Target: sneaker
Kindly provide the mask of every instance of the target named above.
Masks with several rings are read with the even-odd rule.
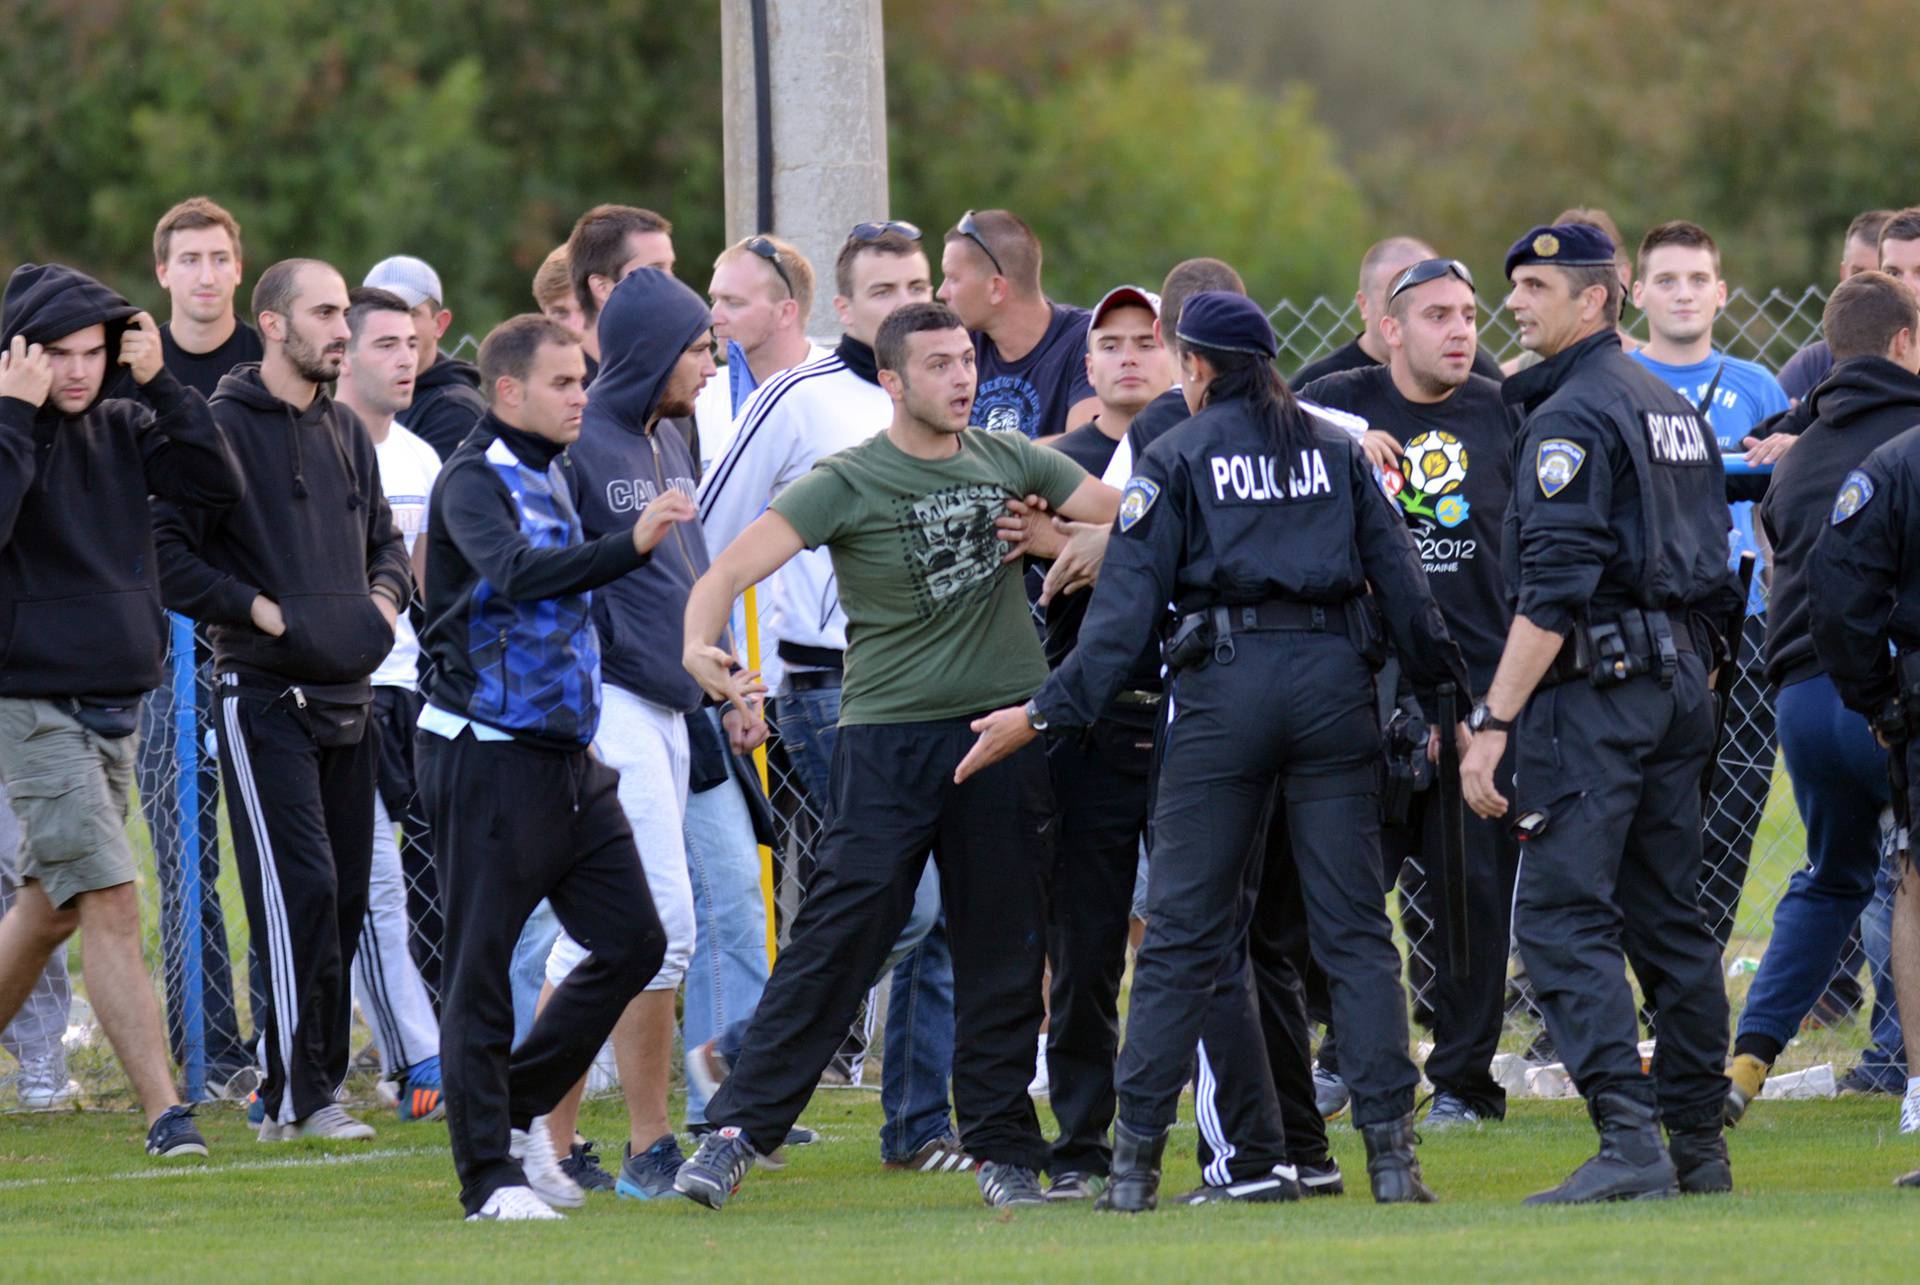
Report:
[[[1345,1083],[1337,1074],[1324,1070],[1316,1061],[1312,1073],[1317,1107],[1324,1120],[1336,1119],[1347,1110],[1350,1100],[1350,1093]]]
[[[820,1134],[812,1128],[796,1124],[790,1128],[784,1146],[803,1146],[815,1144],[820,1140]]]
[[[554,1208],[576,1208],[585,1204],[586,1196],[579,1184],[565,1173],[557,1159],[545,1116],[533,1118],[527,1130],[512,1129],[510,1133],[509,1156],[520,1163],[527,1187],[544,1203]]]
[[[927,1173],[956,1173],[973,1169],[975,1160],[964,1151],[958,1138],[951,1134],[929,1142],[905,1160],[885,1160],[882,1167],[888,1170]]]
[[[1920,1087],[1909,1087],[1904,1095],[1899,1118],[1899,1132],[1903,1135],[1920,1134]]]
[[[1045,1097],[1050,1095],[1050,1086],[1047,1053],[1047,1034],[1043,1032],[1038,1036],[1038,1043],[1035,1074],[1028,1087],[1028,1095],[1034,1097]]]
[[[1330,1197],[1344,1195],[1344,1179],[1336,1160],[1330,1156],[1320,1161],[1296,1164],[1297,1179],[1303,1197]]]
[[[564,1216],[544,1202],[532,1189],[526,1186],[510,1186],[496,1189],[479,1211],[468,1215],[465,1221],[520,1221],[561,1220]]]
[[[446,1112],[442,1094],[440,1059],[435,1055],[407,1069],[401,1082],[396,1110],[399,1119],[404,1122],[443,1119]]]
[[[1034,1170],[1018,1165],[995,1162],[985,1162],[980,1165],[976,1177],[983,1199],[991,1207],[1039,1206],[1047,1203],[1047,1197]]]
[[[615,1190],[616,1180],[598,1160],[593,1141],[573,1143],[568,1155],[559,1161],[560,1169],[585,1192]]]
[[[257,1141],[265,1143],[292,1141],[296,1135],[294,1126],[267,1118],[264,1102],[256,1091],[250,1095],[247,1116],[248,1123],[256,1129]]]
[[[1912,1188],[1920,1188],[1920,1169],[1916,1169],[1895,1180],[1895,1185],[1899,1187]]]
[[[192,1120],[193,1107],[184,1105],[176,1105],[167,1109],[150,1127],[146,1141],[146,1151],[151,1156],[166,1158],[185,1156],[206,1156],[208,1152],[207,1144]]]
[[[349,1114],[338,1104],[329,1104],[292,1125],[285,1126],[294,1138],[315,1138],[332,1141],[366,1141],[376,1137],[373,1128]]]
[[[1751,1054],[1741,1054],[1734,1057],[1725,1072],[1728,1084],[1724,1108],[1724,1122],[1729,1128],[1737,1124],[1753,1100],[1759,1097],[1771,1068],[1770,1064]]]
[[[1178,1204],[1199,1205],[1219,1203],[1272,1203],[1298,1201],[1302,1194],[1294,1167],[1277,1165],[1271,1173],[1243,1181],[1220,1185],[1203,1185],[1178,1198]]]
[[[1477,1111],[1463,1099],[1449,1092],[1442,1091],[1435,1094],[1428,1113],[1423,1122],[1423,1129],[1428,1131],[1478,1127],[1482,1120]]]
[[[674,1179],[686,1160],[673,1134],[663,1136],[637,1155],[627,1146],[623,1163],[616,1185],[618,1196],[646,1200],[663,1196],[674,1190]]]
[[[726,1126],[705,1135],[693,1156],[682,1163],[673,1179],[673,1189],[712,1210],[719,1210],[735,1191],[754,1164],[756,1150],[737,1127]]]
[[[1884,1064],[1873,1065],[1861,1063],[1851,1068],[1837,1083],[1841,1093],[1899,1095],[1904,1093],[1904,1077],[1899,1068]]]
[[[48,1056],[23,1061],[19,1064],[17,1088],[20,1107],[30,1111],[51,1111],[67,1106],[81,1093],[81,1086],[68,1076],[64,1050],[57,1050]]]
[[[1045,1194],[1048,1201],[1072,1201],[1094,1199],[1105,1184],[1105,1176],[1076,1171],[1066,1171],[1053,1176]]]
[[[730,1062],[719,1052],[717,1041],[711,1040],[686,1051],[685,1066],[688,1081],[697,1088],[703,1097],[710,1100],[730,1074]]]

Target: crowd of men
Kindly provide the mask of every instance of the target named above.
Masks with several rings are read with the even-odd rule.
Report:
[[[876,983],[890,977],[880,1163],[922,1173],[974,1170],[987,1203],[1154,1208],[1170,1095],[1193,1083],[1203,1181],[1187,1202],[1288,1200],[1343,1192],[1325,1121],[1352,1106],[1376,1200],[1432,1200],[1414,1157],[1406,1001],[1383,910],[1396,883],[1405,927],[1430,939],[1416,1017],[1432,1029],[1426,1132],[1499,1122],[1507,1095],[1492,1073],[1511,981],[1545,1019],[1532,1056],[1565,1061],[1600,1131],[1597,1156],[1538,1200],[1555,1203],[1731,1190],[1726,1140],[1805,1019],[1857,1005],[1861,946],[1873,968],[1873,1039],[1847,1087],[1901,1095],[1900,1132],[1920,1136],[1920,883],[1907,852],[1910,729],[1920,717],[1920,567],[1905,553],[1920,513],[1920,208],[1857,218],[1818,338],[1776,375],[1713,344],[1727,289],[1716,242],[1692,222],[1660,223],[1631,251],[1602,210],[1568,210],[1520,239],[1505,261],[1524,357],[1503,369],[1479,343],[1480,293],[1467,266],[1408,236],[1380,241],[1360,262],[1356,338],[1278,385],[1273,334],[1230,264],[1197,258],[1077,309],[1045,293],[1040,239],[1008,210],[967,210],[932,249],[907,221],[856,224],[832,264],[834,347],[806,333],[823,274],[770,232],[728,246],[701,296],[678,279],[671,221],[625,204],[589,209],[532,278],[536,310],[494,326],[471,363],[443,350],[451,293],[427,261],[400,253],[357,273],[295,257],[259,272],[243,318],[240,223],[198,196],[162,215],[152,245],[166,322],[68,266],[18,267],[0,313],[0,730],[0,1014],[26,1106],[67,1102],[65,940],[84,933],[87,994],[145,1110],[153,1156],[207,1153],[173,1069],[192,1055],[211,1096],[247,1101],[261,1142],[374,1136],[342,1103],[357,1005],[403,1121],[445,1118],[469,1219],[549,1219],[598,1191],[723,1205],[749,1173],[815,1137],[798,1119]],[[1260,674],[1242,632],[1350,633],[1371,671],[1360,729],[1329,732],[1348,767],[1213,793],[1266,742],[1198,739],[1202,669]],[[1721,967],[1779,745],[1808,841],[1735,1031]],[[770,969],[759,852],[782,828],[749,758],[772,749],[822,824],[787,943]],[[1322,530],[1294,513],[1337,495],[1391,639],[1313,567],[1355,555],[1324,532],[1299,578],[1232,587],[1249,540]],[[135,783],[168,906],[191,877],[198,923],[163,915],[164,1010],[147,975],[126,816]],[[590,1065],[606,1047],[617,1067],[629,1134],[613,1168],[575,1130]],[[1221,407],[1240,397],[1297,434],[1287,456],[1237,448]],[[250,949],[231,960],[219,894],[224,796]],[[1029,1095],[1037,1054],[1059,1132],[1047,1140]],[[1118,1001],[1130,948],[1140,977],[1123,1055]],[[685,1048],[685,1119],[668,1116],[675,1044]],[[1368,855],[1358,875],[1337,849],[1356,831]]]

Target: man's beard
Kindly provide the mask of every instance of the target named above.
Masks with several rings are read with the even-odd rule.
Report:
[[[318,384],[332,382],[338,377],[340,357],[344,352],[344,345],[328,350],[312,344],[296,334],[290,334],[284,345],[285,356],[297,375],[304,380]]]

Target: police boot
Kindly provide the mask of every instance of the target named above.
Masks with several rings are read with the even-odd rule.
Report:
[[[1527,1197],[1525,1205],[1553,1205],[1664,1197],[1676,1194],[1676,1165],[1661,1142],[1655,1107],[1616,1089],[1597,1094],[1588,1107],[1600,1135],[1600,1149],[1556,1188]]]
[[[1732,1175],[1728,1151],[1720,1121],[1715,1121],[1682,1128],[1668,1128],[1668,1151],[1676,1170],[1679,1189],[1683,1194],[1724,1194],[1732,1191]]]
[[[1131,1213],[1154,1211],[1157,1207],[1162,1158],[1169,1132],[1163,1129],[1152,1135],[1137,1134],[1117,1119],[1114,1126],[1114,1143],[1109,1183],[1094,1203],[1097,1210]]]
[[[1372,1192],[1377,1203],[1434,1203],[1438,1198],[1424,1183],[1415,1150],[1412,1118],[1410,1114],[1392,1121],[1361,1126],[1361,1130],[1368,1158],[1367,1166]]]

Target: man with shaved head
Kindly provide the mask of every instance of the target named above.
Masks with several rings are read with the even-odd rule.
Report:
[[[1329,374],[1386,363],[1390,352],[1382,331],[1388,287],[1413,264],[1438,257],[1433,248],[1423,241],[1409,236],[1394,236],[1374,243],[1361,258],[1355,301],[1364,327],[1361,332],[1343,346],[1301,368],[1289,382],[1296,391]],[[1472,372],[1499,381],[1503,376],[1498,363],[1483,347],[1476,350]]]

